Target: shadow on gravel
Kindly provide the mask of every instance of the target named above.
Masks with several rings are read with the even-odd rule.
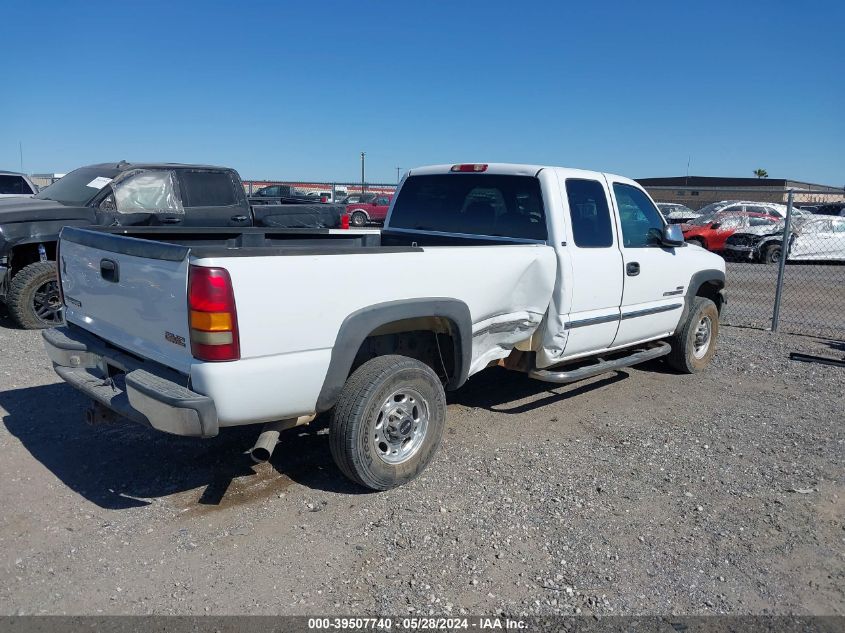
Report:
[[[260,426],[225,429],[218,437],[209,439],[184,438],[165,434],[130,422],[91,426],[84,422],[85,398],[66,385],[60,383],[0,392],[0,406],[10,413],[2,420],[5,426],[35,458],[71,489],[102,508],[116,510],[149,505],[148,500],[205,487],[197,503],[206,506],[224,505],[231,500],[230,487],[238,495],[254,481],[266,479],[267,468],[257,469],[245,453],[257,438]],[[267,486],[260,487],[268,496],[275,493],[274,485],[284,488],[295,482],[307,487],[346,494],[364,492],[343,476],[332,461],[324,421],[318,420],[310,426],[284,432],[270,464],[283,477],[273,477]]]
[[[21,330],[21,328],[15,323],[4,304],[0,303],[0,328],[11,330]]]
[[[471,407],[477,407],[494,412],[510,414],[518,414],[533,410],[607,386],[614,384],[627,378],[629,374],[624,371],[619,371],[595,378],[590,382],[574,383],[567,385],[558,385],[528,378],[527,376],[502,368],[492,368],[478,374],[461,389],[447,395],[448,403]],[[541,394],[547,395],[529,402],[509,405]]]

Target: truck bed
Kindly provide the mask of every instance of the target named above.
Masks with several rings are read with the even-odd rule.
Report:
[[[460,304],[466,316],[465,378],[508,354],[514,345],[529,338],[547,311],[555,278],[554,250],[545,245],[494,241],[481,247],[475,239],[464,245],[435,245],[436,236],[398,235],[385,245],[378,231],[231,229],[167,229],[162,227],[116,228],[101,230],[65,228],[60,243],[60,269],[68,322],[133,355],[159,363],[188,377],[196,392],[210,396],[224,389],[231,393],[219,402],[218,413],[221,425],[243,424],[311,414],[319,409],[318,400],[337,341],[348,318],[374,309],[420,302]],[[231,362],[197,362],[186,343],[189,339],[187,284],[190,266],[225,268],[234,289],[241,359]]]
[[[167,244],[187,247],[195,258],[227,256],[266,256],[290,254],[316,254],[339,251],[356,252],[360,249],[382,248],[380,233],[375,230],[353,230],[298,228],[277,229],[266,227],[178,227],[144,226],[140,227],[94,227],[83,229],[66,229],[62,234],[62,238],[78,242],[83,239],[85,244],[113,252],[125,252],[128,248],[132,254],[153,257],[158,244]],[[134,238],[133,241],[109,239],[108,235]]]

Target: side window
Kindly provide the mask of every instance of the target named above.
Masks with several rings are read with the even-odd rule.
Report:
[[[773,218],[765,217],[750,217],[749,222],[750,226],[767,226],[775,224],[775,220]]]
[[[237,204],[234,182],[230,173],[223,172],[181,170],[179,174],[181,189],[182,204],[186,207],[203,207],[232,206]]]
[[[772,208],[770,207],[759,205],[746,205],[745,210],[751,212],[766,214],[773,214],[774,212]]]
[[[613,189],[619,211],[623,245],[628,248],[635,248],[651,246],[659,243],[664,223],[657,209],[644,192],[638,188],[630,185],[619,183],[613,183]]]
[[[606,195],[603,186],[597,181],[591,180],[567,179],[566,188],[571,220],[573,238],[575,245],[581,248],[605,248],[613,245],[613,236],[609,209]]]
[[[712,228],[729,229],[735,229],[742,228],[745,224],[746,220],[746,216],[729,216],[713,224]]]
[[[118,213],[162,212],[173,213],[184,213],[181,202],[176,194],[176,183],[173,173],[169,171],[138,171],[126,173],[131,174],[112,185],[115,205]]]

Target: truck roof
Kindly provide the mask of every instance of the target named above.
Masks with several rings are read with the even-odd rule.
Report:
[[[452,167],[457,164],[486,164],[487,168],[482,172],[489,174],[534,176],[542,170],[554,170],[566,177],[599,179],[604,176],[611,177],[616,180],[632,183],[635,182],[629,178],[609,173],[574,168],[546,165],[507,163],[455,163],[425,166],[410,169],[407,175],[427,175],[451,173]]]
[[[95,164],[85,166],[90,168],[116,169],[122,171],[133,169],[203,169],[229,171],[234,171],[231,167],[197,164],[184,164],[178,163],[154,162],[132,163],[125,161]]]

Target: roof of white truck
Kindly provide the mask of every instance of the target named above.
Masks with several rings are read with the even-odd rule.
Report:
[[[604,176],[620,181],[635,182],[628,178],[614,174],[559,166],[526,164],[504,163],[452,163],[446,164],[424,166],[410,169],[408,175],[428,175],[450,173],[455,165],[487,165],[482,173],[506,175],[525,175],[534,176],[543,169],[554,170],[564,177],[585,178],[600,178]]]

